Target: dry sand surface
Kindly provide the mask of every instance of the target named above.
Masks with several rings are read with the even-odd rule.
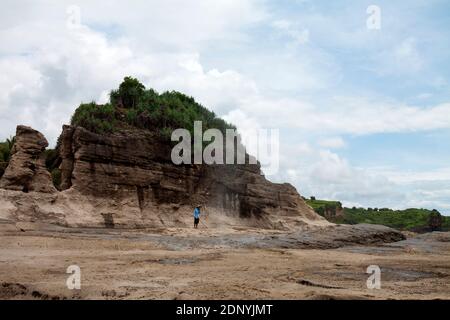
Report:
[[[404,241],[372,245],[348,245],[327,249],[324,240],[315,246],[314,241],[292,242],[293,234],[287,242],[284,233],[264,230],[231,228],[221,229],[175,229],[130,231],[110,229],[67,229],[60,227],[27,223],[13,224],[0,222],[0,299],[257,299],[450,299],[450,233],[433,233],[413,236]],[[66,287],[67,267],[74,264],[81,267],[81,290],[70,290]],[[370,265],[381,266],[381,289],[367,289],[366,282],[368,275],[365,269]],[[318,240],[323,231],[318,231]]]

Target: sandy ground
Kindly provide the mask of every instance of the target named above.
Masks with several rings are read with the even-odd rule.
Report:
[[[99,229],[65,229],[58,227],[25,224],[19,225],[0,223],[0,299],[251,299],[450,299],[450,233],[435,233],[415,236],[399,242],[367,246],[347,246],[331,249],[311,249],[287,247],[276,241],[273,246],[256,247],[249,240],[263,236],[267,239],[277,239],[282,233],[234,228],[222,229],[175,229],[134,231]],[[67,267],[75,264],[81,268],[81,290],[69,290],[66,285]],[[381,289],[367,289],[366,282],[369,276],[365,269],[370,265],[378,265],[381,269]]]

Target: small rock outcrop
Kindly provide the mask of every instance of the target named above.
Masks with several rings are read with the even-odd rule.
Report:
[[[45,165],[45,156],[44,152],[48,144],[46,138],[39,132],[27,126],[19,125],[16,130],[16,141],[12,149],[11,159],[3,175],[0,180],[0,188],[27,192],[31,191],[47,193],[54,193],[56,190],[52,182],[51,176]]]

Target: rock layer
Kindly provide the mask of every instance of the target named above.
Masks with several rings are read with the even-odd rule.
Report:
[[[13,190],[0,192],[3,211],[0,218],[56,223],[60,225],[117,228],[180,226],[190,226],[192,222],[192,212],[194,205],[204,206],[202,223],[212,226],[236,225],[277,229],[294,229],[299,226],[310,225],[330,225],[327,221],[315,213],[303,200],[291,184],[276,184],[269,181],[262,175],[259,164],[225,165],[175,165],[171,160],[171,146],[157,135],[147,130],[131,129],[105,135],[93,133],[81,127],[63,126],[58,148],[61,162],[61,192],[57,192],[52,183],[50,174],[45,167],[44,149],[49,144],[42,134],[28,127],[18,126],[11,162],[0,182],[1,188]]]
[[[61,137],[60,154],[62,158],[61,168],[62,174],[62,188],[75,190],[81,194],[89,197],[114,199],[118,201],[130,200],[136,203],[141,213],[158,213],[160,206],[170,205],[174,208],[186,206],[191,208],[199,204],[218,214],[255,221],[256,224],[266,227],[286,227],[287,220],[289,224],[303,224],[314,221],[324,223],[325,221],[306,205],[293,186],[286,184],[274,184],[265,179],[261,172],[259,164],[229,165],[174,165],[171,160],[171,146],[149,131],[139,130],[125,130],[109,135],[96,134],[80,127],[64,126]],[[110,223],[118,213],[111,213],[107,218]],[[172,209],[174,215],[176,210]]]

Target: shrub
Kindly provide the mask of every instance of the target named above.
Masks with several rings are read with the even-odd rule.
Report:
[[[133,109],[129,109],[131,110],[127,110],[126,114],[126,118],[127,122],[128,123],[132,125],[137,125],[138,111],[139,110]]]
[[[103,105],[97,105],[93,102],[79,105],[71,120],[72,125],[81,126],[91,131],[99,133],[108,133],[122,127],[132,126],[157,132],[165,139],[170,140],[169,131],[178,128],[184,128],[193,133],[194,121],[202,121],[204,130],[211,128],[220,129],[224,134],[226,129],[235,127],[219,118],[212,112],[197,102],[191,97],[176,91],[169,91],[159,94],[154,89],[146,89],[136,78],[125,77],[118,89],[110,91],[110,103]]]
[[[12,149],[15,142],[15,137],[9,137],[11,138],[7,138],[4,142],[0,142],[0,162],[9,162],[9,161],[11,154]]]
[[[83,127],[93,132],[102,133],[108,133],[114,131],[114,125],[116,121],[115,116],[115,108],[110,104],[102,105],[98,105],[94,102],[86,104],[82,104],[78,107],[73,115],[71,120],[71,124]]]
[[[429,215],[428,224],[431,230],[433,231],[440,230],[442,226],[443,222],[443,219],[441,215],[437,210],[433,209],[430,213]]]
[[[159,133],[160,133],[161,137],[166,140],[170,140],[171,138],[172,130],[169,128],[162,128]]]
[[[120,85],[118,91],[118,95],[124,107],[129,108],[134,108],[138,103],[140,99],[143,95],[145,89],[144,85],[140,83],[137,79],[130,77],[125,77],[123,81]]]
[[[57,149],[49,149],[45,150],[45,159],[46,157],[45,163],[48,170],[50,172],[55,168],[59,166],[60,162],[59,153]]]
[[[59,190],[60,190],[61,180],[61,172],[59,168],[54,168],[51,172],[52,180],[55,187]]]

